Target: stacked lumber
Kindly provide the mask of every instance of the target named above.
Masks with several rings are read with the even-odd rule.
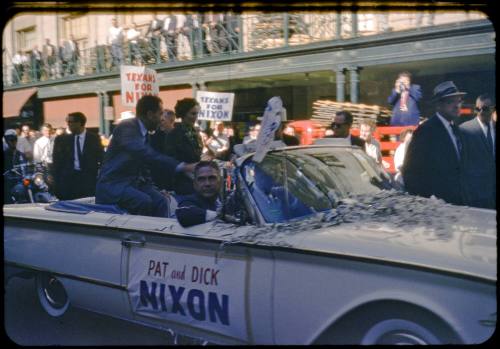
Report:
[[[337,102],[330,100],[318,100],[313,103],[313,114],[311,119],[319,122],[327,127],[331,124],[333,116],[339,111],[349,111],[353,116],[353,128],[358,128],[361,121],[364,120],[372,120],[377,124],[387,124],[391,116],[391,110],[377,105],[369,105],[356,103],[342,102]]]

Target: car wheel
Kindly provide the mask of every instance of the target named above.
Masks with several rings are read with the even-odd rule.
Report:
[[[66,313],[70,303],[66,292],[62,283],[55,276],[47,274],[37,274],[36,279],[36,288],[39,301],[43,309],[52,317],[59,317]]]
[[[376,323],[369,327],[367,331],[362,335],[360,344],[365,345],[378,345],[382,344],[387,345],[413,345],[436,344],[443,344],[441,340],[428,329],[416,322],[404,319],[387,319]]]
[[[357,309],[347,314],[328,329],[316,340],[315,344],[360,344],[364,345],[397,344],[461,344],[460,339],[450,327],[441,319],[427,310],[411,305],[399,302],[383,302],[381,303],[368,305]]]

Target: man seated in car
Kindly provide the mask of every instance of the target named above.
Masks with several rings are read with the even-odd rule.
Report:
[[[179,222],[183,227],[187,227],[215,220],[218,216],[221,210],[222,205],[219,197],[222,181],[220,170],[216,162],[212,161],[201,161],[195,166],[194,173],[194,180],[193,185],[195,193],[191,194],[179,198],[178,206],[175,212]]]

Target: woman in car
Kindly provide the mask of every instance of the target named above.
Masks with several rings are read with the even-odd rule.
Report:
[[[198,116],[200,110],[200,106],[196,100],[192,98],[185,98],[176,102],[175,109],[176,116],[182,120],[181,123],[176,124],[173,130],[168,135],[165,150],[166,154],[173,157],[180,162],[192,163],[199,162],[202,154],[203,144],[198,131],[195,126]],[[186,195],[194,192],[192,179],[181,173],[176,173],[174,180],[174,190],[176,194]]]

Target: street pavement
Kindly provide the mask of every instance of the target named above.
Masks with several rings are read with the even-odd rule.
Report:
[[[35,291],[34,280],[21,279],[16,277],[10,280],[4,292],[4,336],[3,343],[10,342],[11,345],[36,346],[59,345],[65,346],[82,345],[90,346],[107,345],[173,345],[173,336],[167,332],[148,328],[117,319],[92,313],[88,311],[72,308],[61,318],[53,318],[46,314],[39,304]]]

